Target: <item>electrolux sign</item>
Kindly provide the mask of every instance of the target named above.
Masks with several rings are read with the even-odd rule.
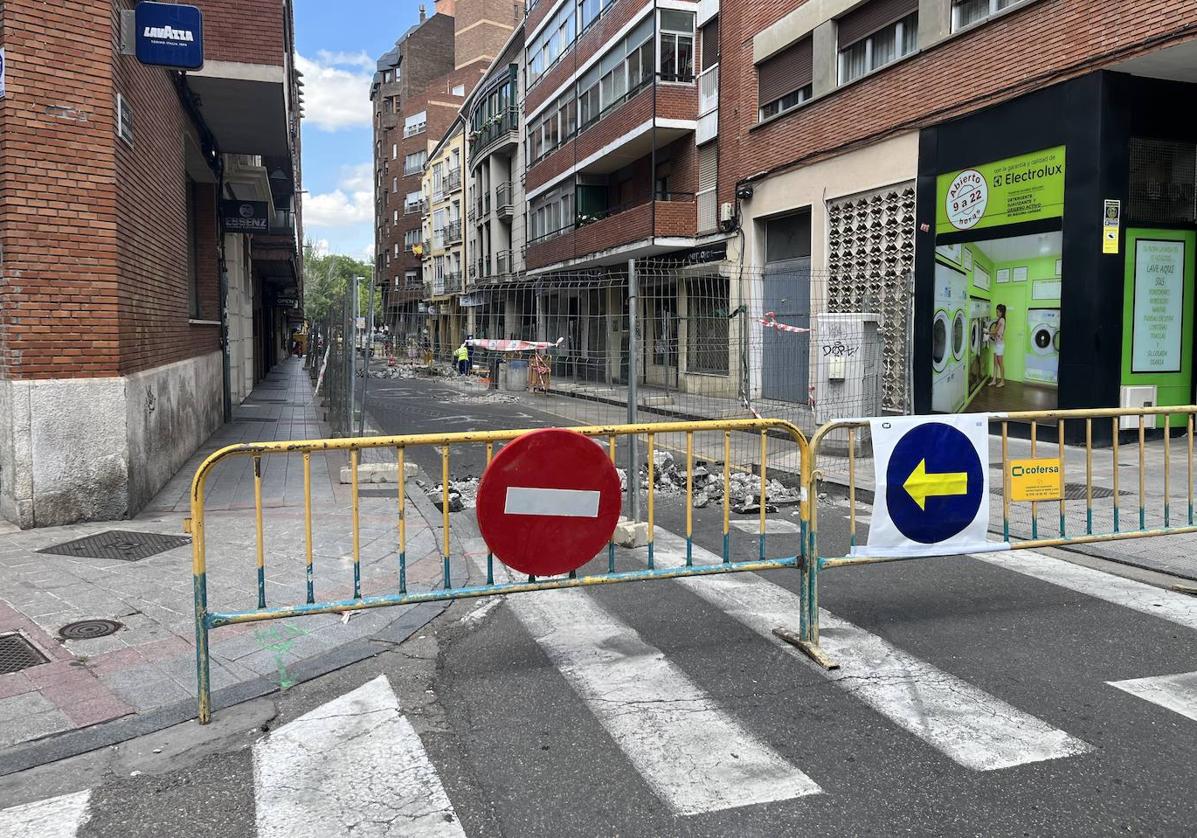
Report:
[[[201,69],[204,62],[202,13],[196,6],[154,2],[142,2],[135,8],[136,57],[143,64],[191,70]]]
[[[937,233],[948,233],[977,228],[993,227],[1028,221],[1063,217],[1065,170],[1065,146],[1060,146],[941,175],[937,179]]]

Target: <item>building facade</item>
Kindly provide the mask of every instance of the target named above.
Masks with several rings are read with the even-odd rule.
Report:
[[[7,0],[0,8],[0,43],[6,51],[7,92],[0,102],[0,414],[0,514],[24,527],[127,517],[138,511],[219,425],[252,386],[285,352],[301,295],[299,126],[301,81],[293,63],[293,27],[290,1],[247,9],[232,0],[200,0],[206,37],[203,68],[186,72],[139,64],[121,22],[134,8],[133,0],[85,0],[58,9],[30,0]]]
[[[434,148],[426,166],[422,189],[424,203],[422,256],[424,292],[427,307],[426,312],[433,351],[442,355],[458,346],[463,338],[459,301],[463,286],[464,269],[463,164],[463,132],[460,120],[455,120],[451,128]]]
[[[1189,279],[1192,275],[1196,146],[1191,116],[1174,116],[1165,103],[1193,96],[1197,74],[1192,4],[1013,0],[844,0],[824,3],[723,4],[717,15],[722,46],[720,96],[739,105],[719,108],[719,205],[738,235],[728,241],[729,261],[799,268],[774,295],[804,300],[800,318],[827,312],[873,311],[883,317],[883,405],[893,411],[941,412],[1188,403],[1193,399],[1191,340],[1184,326],[1135,301],[1152,264],[1178,278],[1169,297],[1190,323]],[[1000,369],[988,333],[1001,316],[1006,337]],[[813,381],[820,353],[811,348],[805,359]]]

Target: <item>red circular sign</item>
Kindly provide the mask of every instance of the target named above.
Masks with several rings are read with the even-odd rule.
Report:
[[[488,546],[503,563],[525,574],[548,577],[577,569],[595,557],[608,542],[619,519],[621,503],[620,478],[606,451],[587,437],[566,429],[543,429],[522,435],[502,448],[482,476],[477,495],[476,508],[479,527]]]

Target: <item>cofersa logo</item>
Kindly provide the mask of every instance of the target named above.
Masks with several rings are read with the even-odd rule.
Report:
[[[1015,465],[1011,467],[1011,477],[1017,477],[1043,475],[1052,475],[1059,474],[1059,466],[1040,466],[1026,467],[1019,465]]]

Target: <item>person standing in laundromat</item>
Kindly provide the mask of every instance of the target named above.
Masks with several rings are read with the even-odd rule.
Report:
[[[1005,349],[1004,339],[1006,328],[1006,307],[1003,303],[996,306],[997,318],[991,326],[990,336],[994,346],[993,350],[994,356],[994,378],[989,382],[989,386],[1004,387],[1005,383],[1004,353]]]

